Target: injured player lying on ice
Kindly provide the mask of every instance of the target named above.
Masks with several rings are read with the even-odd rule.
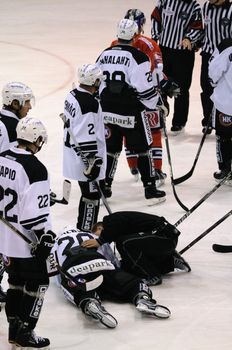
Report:
[[[97,249],[95,248],[89,249],[81,247],[82,242],[91,239],[97,239],[96,235],[90,232],[83,232],[68,226],[63,231],[57,240],[53,248],[51,257],[53,257],[58,264],[58,269],[60,273],[57,279],[60,286],[63,291],[66,298],[82,310],[82,312],[93,319],[99,321],[108,328],[115,328],[117,325],[117,320],[106,310],[102,304],[101,299],[105,298],[123,302],[129,302],[135,305],[136,309],[146,315],[162,319],[169,318],[171,314],[168,308],[158,304],[152,297],[152,291],[142,279],[122,269],[109,244],[104,244]]]
[[[95,240],[90,240],[83,242],[82,246],[88,248],[98,247],[105,243],[115,242],[118,253],[119,252],[121,260],[121,266],[123,270],[144,279],[147,285],[156,285],[162,283],[162,275],[166,274],[173,271],[180,270],[186,272],[191,272],[190,266],[176,250],[178,239],[180,233],[175,226],[171,224],[163,217],[145,213],[133,211],[121,211],[105,216],[102,222],[96,224],[93,230],[99,237]]]

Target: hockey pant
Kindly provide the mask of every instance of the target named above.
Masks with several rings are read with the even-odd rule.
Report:
[[[142,235],[138,233],[133,235],[124,236],[124,237],[117,240],[116,247],[120,254],[121,258],[121,265],[124,270],[137,275],[142,278],[146,278],[148,279],[153,277],[156,275],[160,275],[165,274],[174,270],[174,263],[173,254],[175,250],[175,243],[171,240],[167,238],[159,237],[149,232]]]
[[[83,182],[79,181],[78,183],[81,191],[81,197],[79,201],[78,215],[77,222],[77,228],[83,231],[87,231],[87,232],[91,231],[92,227],[97,221],[99,209],[100,198],[100,194],[94,184],[94,182]],[[104,182],[102,179],[99,183],[99,184],[102,189],[104,188]]]
[[[72,295],[75,304],[84,312],[86,303],[92,298],[99,300],[103,299],[119,301],[135,303],[138,294],[142,292],[152,298],[152,293],[149,287],[141,281],[141,279],[130,273],[126,272],[121,269],[117,269],[112,271],[107,271],[103,273],[103,281],[101,285],[95,290],[85,292],[85,291],[78,290],[75,288],[71,288],[65,279],[62,280],[62,288],[66,290],[66,295]]]
[[[155,184],[155,175],[149,150],[149,145],[152,143],[151,132],[148,122],[147,125],[150,132],[143,130],[146,129],[140,119],[140,123],[138,122],[137,128],[132,129],[119,127],[118,125],[108,124],[106,125],[108,137],[106,138],[107,150],[107,159],[106,180],[106,184],[110,186],[113,181],[117,166],[117,161],[120,154],[122,150],[123,142],[123,137],[125,137],[127,148],[133,153],[138,154],[138,158],[137,162],[138,169],[141,175],[141,179],[145,187],[149,184]]]
[[[150,147],[151,157],[152,157],[153,167],[156,169],[162,170],[162,134],[161,136],[162,121],[160,117],[159,111],[146,111],[146,114],[148,118],[151,129],[152,135],[152,143]],[[124,143],[127,160],[130,169],[137,168],[138,168],[137,161],[138,156],[137,154],[133,154],[129,149],[127,149],[125,138],[124,139]]]
[[[216,132],[216,155],[219,169],[222,170],[231,170],[232,152],[232,115],[228,115],[221,112],[215,109],[214,108],[213,115],[213,127],[215,128]]]
[[[35,258],[9,258],[9,262],[5,269],[8,273],[8,279],[9,287],[7,291],[7,297],[5,309],[8,320],[18,317],[22,322],[27,323],[30,329],[34,329],[38,321],[43,304],[44,297],[49,285],[49,279],[47,273],[46,261],[43,263]]]
[[[202,56],[201,71],[200,82],[202,91],[201,94],[201,101],[202,105],[203,113],[202,125],[205,126],[209,123],[211,118],[213,107],[213,103],[209,96],[211,96],[213,92],[213,88],[211,84],[210,84],[208,72],[209,60],[210,60],[211,54],[202,52],[201,55]]]

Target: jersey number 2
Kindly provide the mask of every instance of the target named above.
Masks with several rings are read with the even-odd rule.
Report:
[[[0,188],[0,201],[2,201],[3,200],[5,196],[10,197],[11,197],[11,201],[6,205],[3,211],[0,211],[0,215],[6,219],[7,221],[17,223],[18,221],[18,216],[16,215],[9,215],[9,211],[17,204],[18,197],[17,193],[13,190],[9,188],[4,189],[1,185]]]

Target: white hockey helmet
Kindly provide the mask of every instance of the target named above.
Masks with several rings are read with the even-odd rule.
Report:
[[[118,23],[117,30],[117,35],[118,39],[120,39],[128,41],[132,40],[132,39],[137,32],[138,34],[138,26],[136,22],[132,20],[128,19],[123,19]]]
[[[94,86],[96,82],[97,79],[99,79],[99,82],[105,79],[105,78],[101,69],[95,64],[85,64],[79,68],[78,71],[78,80],[80,84],[82,84],[90,86]]]
[[[47,138],[48,140],[46,129],[42,122],[38,119],[33,117],[25,117],[21,119],[20,119],[18,123],[16,128],[17,138],[18,139],[27,141],[31,143],[35,143],[40,136],[41,138],[41,147],[43,143],[47,143]]]
[[[23,83],[19,82],[10,82],[3,87],[2,92],[2,101],[3,105],[9,106],[14,101],[12,100],[17,100],[19,102],[20,106],[24,106],[26,101],[30,100],[33,105],[35,101],[34,95],[30,87],[29,87]]]

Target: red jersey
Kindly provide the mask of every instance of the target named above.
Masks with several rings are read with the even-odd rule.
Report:
[[[155,68],[158,69],[162,70],[163,66],[162,55],[161,51],[157,43],[152,39],[143,35],[139,34],[138,35],[137,34],[133,40],[132,45],[132,46],[143,52],[149,57],[151,65],[151,72],[153,72]],[[118,40],[114,40],[111,44],[111,46],[114,46],[118,44]]]

